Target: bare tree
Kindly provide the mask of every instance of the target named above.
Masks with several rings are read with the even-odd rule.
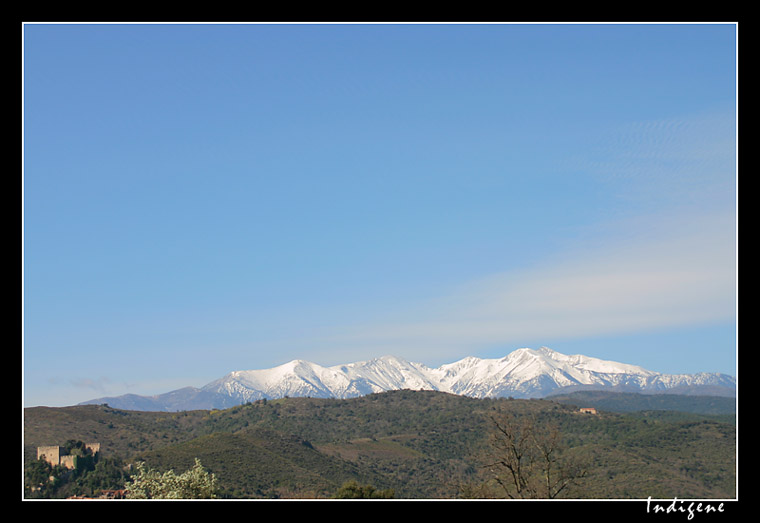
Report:
[[[491,435],[486,467],[492,474],[492,479],[508,498],[537,499],[554,499],[565,493],[567,488],[586,476],[586,470],[563,445],[561,433],[558,427],[552,423],[537,423],[534,419],[527,417],[517,418],[510,414],[504,414],[498,417],[491,417],[494,429]]]

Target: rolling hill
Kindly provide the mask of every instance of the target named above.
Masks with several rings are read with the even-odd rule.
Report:
[[[490,416],[506,414],[560,428],[563,448],[588,464],[588,476],[565,495],[577,499],[707,498],[733,498],[736,493],[736,425],[713,416],[732,416],[730,408],[708,414],[679,411],[679,418],[639,416],[640,412],[616,412],[601,410],[598,415],[580,414],[578,407],[587,405],[588,396],[564,397],[562,402],[545,399],[482,399],[434,391],[399,390],[348,398],[303,398],[263,399],[226,409],[173,412],[128,411],[97,404],[57,408],[35,407],[24,410],[24,451],[26,464],[34,460],[36,446],[58,444],[70,439],[101,442],[103,456],[118,457],[126,462],[144,461],[148,466],[160,470],[186,470],[196,457],[218,478],[226,498],[329,498],[341,484],[351,480],[383,489],[392,489],[396,498],[434,499],[462,497],[467,485],[484,485],[483,458],[492,429]],[[679,409],[694,398],[682,397]],[[643,400],[645,409],[651,407],[652,397]]]

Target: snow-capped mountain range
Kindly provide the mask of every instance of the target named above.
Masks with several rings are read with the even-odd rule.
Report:
[[[405,389],[438,391],[480,398],[495,397],[539,398],[561,391],[582,388],[598,388],[639,392],[666,392],[689,391],[695,389],[717,391],[722,395],[735,394],[736,379],[725,374],[707,373],[673,375],[654,372],[634,365],[620,363],[579,355],[565,355],[543,347],[538,349],[520,348],[499,359],[484,359],[470,357],[434,368],[392,356],[328,367],[301,360],[295,360],[270,369],[235,371],[200,388],[188,387],[157,396],[143,396],[129,395],[91,400],[84,404],[108,404],[112,407],[125,409],[170,411],[229,407],[256,400],[289,397],[348,398],[385,391]]]

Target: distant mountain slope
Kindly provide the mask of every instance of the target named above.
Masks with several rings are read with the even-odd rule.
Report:
[[[602,410],[614,412],[657,411],[674,411],[697,414],[710,415],[736,415],[736,398],[708,395],[700,396],[692,395],[662,394],[648,394],[594,390],[565,393],[558,393],[547,396],[547,399],[561,403],[587,407],[594,407]]]
[[[567,356],[542,346],[539,350],[525,348],[517,349],[501,359],[483,359],[470,357],[436,368],[431,368],[393,356],[387,356],[366,361],[328,367],[301,360],[295,360],[271,369],[235,371],[198,389],[190,387],[155,396],[146,397],[131,395],[95,399],[82,404],[107,404],[118,409],[171,411],[230,407],[252,401],[288,397],[349,398],[374,393],[402,389],[439,391],[478,398],[495,397],[540,398],[564,388],[596,388],[643,392],[664,392],[670,390],[689,390],[693,392],[708,387],[722,395],[733,395],[737,381],[729,375],[709,373],[671,375],[654,372],[637,366],[578,355]]]

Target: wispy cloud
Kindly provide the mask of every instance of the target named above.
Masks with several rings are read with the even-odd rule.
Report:
[[[420,359],[456,357],[480,347],[518,343],[522,340],[550,339],[640,333],[658,329],[732,321],[736,311],[736,232],[733,116],[726,113],[690,119],[644,123],[630,126],[625,132],[610,137],[585,166],[591,174],[618,184],[623,212],[570,243],[552,259],[536,261],[531,269],[487,276],[415,307],[400,310],[388,321],[356,326],[331,341],[350,346],[353,355],[365,347],[376,352],[402,350],[406,356]]]
[[[645,331],[657,328],[672,327],[729,320],[734,317],[736,297],[735,253],[732,234],[733,223],[731,215],[697,219],[684,230],[671,225],[633,243],[625,243],[573,254],[518,273],[498,274],[462,286],[459,290],[404,313],[408,320],[356,327],[350,337],[353,341],[420,351],[457,351],[463,348],[514,342],[524,339],[591,336]]]
[[[66,384],[75,390],[82,391],[86,394],[97,396],[112,396],[130,393],[147,394],[165,392],[180,387],[188,386],[186,379],[182,378],[168,379],[148,380],[137,383],[131,383],[115,381],[107,377],[94,378],[86,377],[76,377],[68,380]],[[86,396],[85,399],[92,399],[92,396]]]
[[[91,379],[93,378],[76,378],[69,381],[71,385],[76,388],[82,388],[100,392],[106,391],[111,383],[111,380],[107,378]]]

